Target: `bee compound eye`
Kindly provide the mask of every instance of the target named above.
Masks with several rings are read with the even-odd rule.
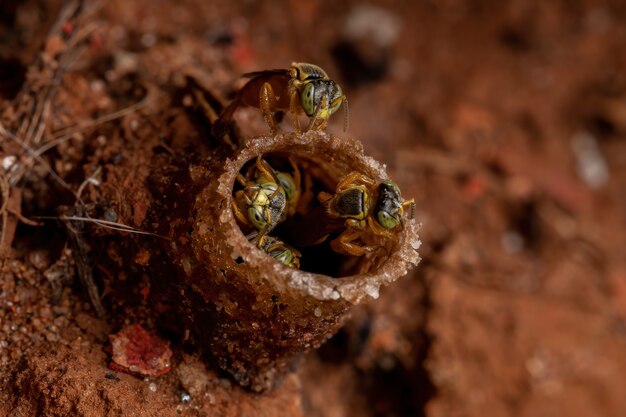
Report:
[[[302,91],[301,96],[301,104],[303,109],[308,116],[312,116],[315,111],[315,105],[314,100],[315,92],[315,88],[314,83],[310,82],[305,85]]]
[[[377,213],[377,217],[379,222],[384,228],[389,229],[393,229],[399,222],[399,220],[387,212],[383,210],[382,210]]]
[[[273,256],[275,259],[280,262],[286,265],[287,265],[291,262],[292,258],[291,253],[286,250],[284,250]]]
[[[289,201],[293,200],[296,193],[296,186],[293,179],[289,175],[282,173],[278,173],[277,177],[283,190],[285,191],[286,196]]]
[[[249,209],[248,207],[248,216],[250,220],[253,224],[255,228],[259,229],[259,230],[264,228],[267,223],[262,214],[261,210],[254,207],[250,207]]]

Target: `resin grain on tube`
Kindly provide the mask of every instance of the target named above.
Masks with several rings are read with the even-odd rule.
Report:
[[[241,384],[257,391],[268,389],[289,366],[295,356],[309,349],[317,347],[337,331],[351,306],[371,297],[377,297],[379,289],[407,273],[407,269],[419,262],[417,226],[416,221],[406,219],[386,260],[357,275],[335,277],[288,268],[258,249],[248,241],[238,226],[232,210],[233,190],[237,173],[259,155],[289,155],[316,167],[325,178],[337,181],[352,171],[357,171],[379,181],[387,178],[383,165],[364,155],[360,143],[317,132],[309,132],[301,135],[292,133],[252,139],[230,159],[212,161],[206,169],[194,173],[192,168],[188,177],[197,184],[184,190],[186,194],[197,192],[188,205],[189,214],[176,222],[165,220],[169,225],[168,234],[174,242],[167,253],[177,266],[176,296],[192,330],[221,368],[227,371]],[[186,234],[190,239],[180,238]]]

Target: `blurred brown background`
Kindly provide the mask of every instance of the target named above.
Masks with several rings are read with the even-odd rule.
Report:
[[[207,392],[225,399],[218,408],[205,396],[180,409],[179,382],[171,376],[158,402],[144,392],[141,396],[147,416],[155,412],[207,415],[228,409],[227,401],[252,401],[246,415],[285,415],[288,404],[308,416],[622,416],[626,411],[626,256],[626,3],[619,1],[342,1],[111,1],[103,2],[92,18],[97,25],[89,48],[68,71],[58,101],[66,100],[84,83],[102,82],[114,104],[130,101],[113,86],[130,73],[137,80],[148,80],[169,94],[180,72],[193,70],[226,97],[232,97],[241,72],[288,67],[292,61],[312,62],[324,68],[342,87],[349,100],[350,126],[347,134],[362,140],[366,153],[384,162],[406,197],[415,197],[421,229],[423,262],[410,274],[382,292],[380,298],[356,309],[352,321],[321,350],[305,358],[293,376],[260,408],[260,398],[228,400],[230,394]],[[0,8],[0,88],[5,120],[10,119],[26,77],[25,69],[33,64],[62,4],[58,1],[3,2]],[[26,283],[49,295],[45,279],[35,271],[29,281],[5,270],[2,277],[5,302]],[[4,330],[3,367],[23,357],[22,350],[13,358],[11,349],[37,349],[38,341],[13,341],[11,329]],[[2,395],[13,410],[23,393],[15,389],[15,367],[2,372]],[[85,368],[103,367],[98,337],[92,338],[96,346],[85,351]],[[29,246],[20,246],[20,228],[14,258],[26,269],[33,267]],[[26,319],[4,307],[1,324]],[[342,118],[334,116],[329,131],[342,136]],[[86,118],[107,112],[105,108],[81,108]],[[97,401],[76,415],[100,415]],[[134,398],[117,399],[121,415]],[[42,198],[35,186],[26,185],[32,199]],[[80,294],[69,291],[63,296],[80,304]],[[76,326],[75,306],[65,326]],[[141,390],[135,382],[124,381],[127,390]],[[62,408],[50,407],[48,415],[62,415]],[[89,157],[84,148],[77,160]],[[96,140],[96,133],[80,140]],[[95,370],[93,380],[103,379]]]

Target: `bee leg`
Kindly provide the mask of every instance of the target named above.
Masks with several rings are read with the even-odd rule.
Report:
[[[323,204],[332,199],[333,198],[333,194],[323,191],[322,191],[318,193],[317,197],[319,202]]]
[[[258,234],[251,241],[251,243],[255,244],[258,248],[262,249],[263,240],[266,235],[268,231],[269,226],[267,225],[261,230],[260,230]]]
[[[414,199],[409,199],[411,200],[404,201],[402,204],[403,209],[405,209],[405,207],[409,207],[410,211],[409,212],[409,219],[413,219],[415,218],[415,214],[416,206]]]
[[[241,173],[238,173],[236,177],[236,179],[243,187],[247,187],[248,186],[248,182],[245,177],[242,176]]]
[[[233,202],[233,210],[234,214],[238,221],[245,225],[250,226],[251,226],[251,224],[247,217],[244,215],[239,205],[242,201],[242,200],[245,196],[242,191],[238,191],[235,195],[235,198]]]
[[[339,105],[341,105],[345,103],[347,106],[347,99],[345,95],[341,95],[341,96],[335,99],[330,103],[329,108],[333,108]]]
[[[258,171],[266,178],[277,184],[281,184],[280,183],[275,173],[274,169],[270,166],[268,162],[266,161],[259,155],[256,160],[255,165]]]
[[[338,193],[339,192],[351,187],[354,184],[359,184],[357,183],[363,184],[367,186],[372,187],[376,186],[376,182],[358,172],[354,171],[349,174],[341,181],[337,185],[336,189]]]
[[[333,250],[338,253],[355,256],[362,256],[371,251],[372,248],[365,246],[360,246],[352,242],[357,239],[362,235],[362,231],[358,230],[351,230],[347,229],[337,238],[330,242],[330,245]]]
[[[322,109],[327,109],[328,99],[325,95],[322,100],[318,104],[313,115],[310,119],[309,123],[306,129],[308,131],[315,128],[315,130],[322,130],[326,127],[324,122],[328,122],[322,117],[322,121],[319,126],[315,127],[316,124],[320,118],[320,113]]]
[[[365,230],[367,223],[365,219],[361,220],[353,219],[351,219],[350,218],[345,220],[345,224],[347,228],[357,230]]]
[[[389,238],[393,237],[393,233],[389,231],[389,230],[382,227],[373,217],[369,216],[367,219],[367,223],[370,229],[374,234],[388,238]]]
[[[328,119],[326,118],[319,118],[319,120],[318,124],[315,129],[316,130],[320,131],[324,131],[327,129],[328,123]]]
[[[276,121],[273,115],[272,110],[276,108],[277,102],[273,89],[269,83],[265,82],[262,87],[260,93],[260,107],[263,113],[264,118],[266,122],[270,128],[270,133],[272,136],[276,135],[278,129]]]
[[[293,121],[296,133],[301,133],[301,128],[300,121],[298,117],[299,112],[298,103],[298,99],[299,97],[297,89],[293,88],[290,88],[291,92],[290,93],[290,105],[289,110],[291,114]]]
[[[218,139],[223,139],[230,129],[229,128],[230,123],[233,117],[234,113],[240,105],[241,101],[237,98],[231,102],[228,106],[222,109],[219,116],[215,121],[212,126],[211,133]]]

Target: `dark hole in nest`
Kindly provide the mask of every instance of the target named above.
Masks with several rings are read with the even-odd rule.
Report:
[[[301,192],[297,210],[294,214],[289,216],[268,233],[272,238],[276,238],[300,253],[300,270],[336,277],[341,277],[354,274],[358,269],[360,258],[341,254],[334,251],[329,243],[345,230],[344,220],[334,218],[328,215],[324,207],[318,200],[318,194],[323,191],[333,193],[340,178],[334,178],[317,162],[301,157],[296,157],[292,155],[291,158],[300,172],[301,176],[300,186]],[[276,171],[286,173],[294,176],[294,170],[286,153],[263,154],[263,159]],[[240,172],[248,181],[252,180],[256,158],[244,165]],[[242,232],[247,236],[256,230],[250,226],[240,225]],[[233,191],[233,195],[242,190],[243,186],[236,182]]]

